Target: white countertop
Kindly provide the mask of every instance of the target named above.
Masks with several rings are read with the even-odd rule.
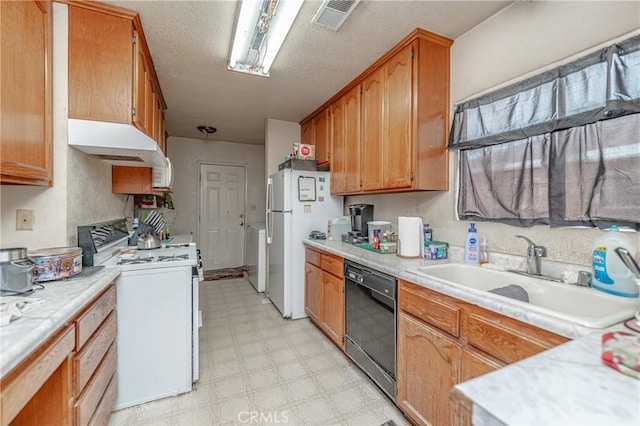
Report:
[[[77,278],[46,282],[42,283],[45,288],[34,293],[31,297],[44,300],[44,302],[23,313],[21,318],[15,320],[9,324],[0,328],[0,377],[4,376],[62,327],[113,281],[117,278],[121,271],[117,266],[113,268],[104,268],[85,278]]]
[[[601,359],[601,339],[605,331],[599,331],[569,342],[493,372],[455,386],[473,402],[473,426],[492,425],[640,425],[640,380],[625,375],[607,366]],[[623,326],[616,326],[610,329],[631,331]]]
[[[607,366],[601,359],[601,337],[607,330],[629,330],[621,324],[605,330],[596,330],[581,326],[495,299],[486,298],[406,272],[407,268],[436,263],[443,261],[406,260],[393,255],[378,254],[342,242],[307,240],[304,244],[321,249],[417,284],[559,334],[574,340],[511,365],[456,386],[458,390],[473,402],[473,422],[475,426],[498,425],[640,425],[640,381],[622,374]]]

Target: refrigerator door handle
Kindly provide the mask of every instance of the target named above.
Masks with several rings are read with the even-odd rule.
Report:
[[[269,210],[267,210],[266,215],[266,227],[265,231],[266,241],[267,245],[270,245],[272,242],[273,230],[273,214],[274,213]]]
[[[273,203],[273,179],[268,177],[267,181],[267,185],[266,196],[267,194],[266,201],[266,210],[268,211],[272,209]]]
[[[265,224],[266,228],[265,231],[266,237],[266,241],[267,245],[272,244],[273,219],[271,212],[271,207],[273,203],[273,182],[272,178],[267,178],[266,199],[266,205]]]

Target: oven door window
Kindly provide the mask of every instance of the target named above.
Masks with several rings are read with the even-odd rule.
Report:
[[[360,285],[346,278],[346,335],[370,357],[387,371],[391,376],[395,378],[395,345],[396,341],[395,332],[395,301],[375,291]]]

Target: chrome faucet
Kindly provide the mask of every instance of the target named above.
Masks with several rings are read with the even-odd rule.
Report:
[[[541,258],[547,256],[547,252],[545,247],[536,245],[533,241],[528,238],[521,235],[516,235],[516,237],[521,238],[527,241],[528,245],[527,254],[527,273],[531,275],[535,275],[537,276],[541,275]]]

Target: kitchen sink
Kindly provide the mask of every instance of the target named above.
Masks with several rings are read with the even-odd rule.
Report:
[[[449,263],[440,265],[425,266],[407,269],[411,273],[436,281],[499,299],[508,303],[512,303],[529,309],[591,328],[604,328],[632,317],[639,307],[637,298],[630,299],[614,296],[589,288],[554,282],[539,278],[485,268],[476,265]],[[507,286],[513,284],[520,286],[528,292],[529,303],[487,292],[494,289]]]

